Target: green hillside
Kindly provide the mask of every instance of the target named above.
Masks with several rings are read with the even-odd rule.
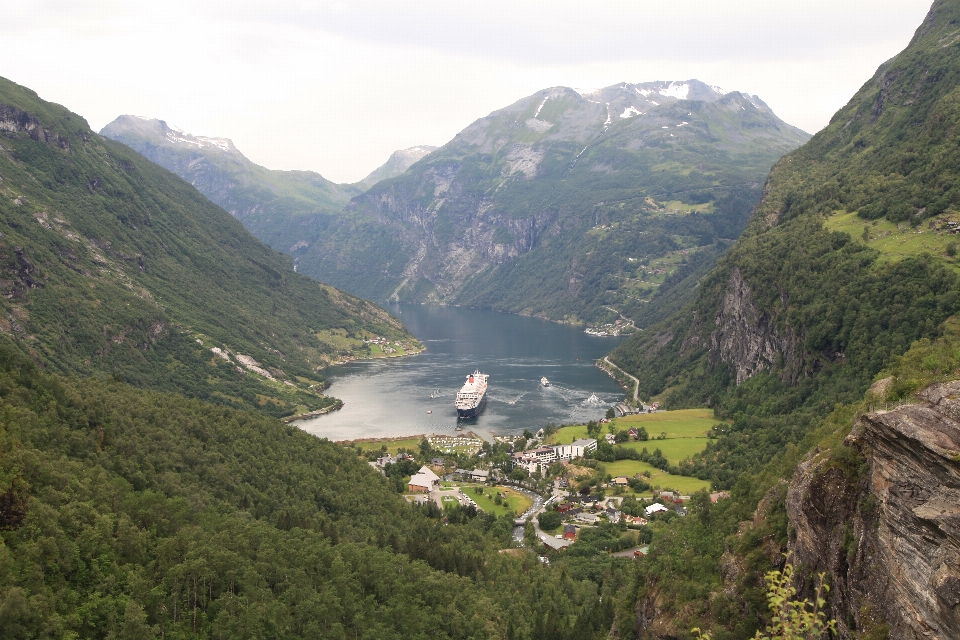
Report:
[[[293,254],[299,271],[372,299],[454,303],[596,324],[624,317],[647,325],[689,301],[689,291],[746,224],[769,168],[782,155],[809,137],[778,119],[760,99],[736,92],[723,94],[694,80],[683,83],[623,84],[583,95],[563,87],[544,90],[477,121],[400,176],[379,183],[353,201],[311,246]],[[689,99],[671,97],[681,89]]]
[[[795,441],[812,425],[811,418],[796,419],[796,412],[821,415],[837,402],[858,399],[880,369],[917,339],[937,336],[944,320],[960,309],[954,228],[960,221],[960,193],[955,187],[960,176],[960,158],[949,134],[960,125],[960,112],[952,108],[960,92],[960,51],[950,35],[960,10],[953,2],[938,3],[905,51],[884,65],[809,143],[780,160],[771,172],[763,198],[743,236],[701,282],[696,302],[678,317],[621,345],[612,359],[640,377],[643,391],[677,406],[709,402],[723,414],[762,417],[751,429],[794,413],[788,439]],[[781,445],[776,439],[760,446],[768,453],[753,452],[759,465]]]
[[[700,283],[695,301],[671,318],[622,343],[610,358],[640,379],[642,395],[658,397],[667,407],[708,406],[730,425],[700,454],[680,463],[680,469],[731,491],[732,498],[703,510],[654,542],[658,549],[640,572],[637,611],[657,604],[657,634],[684,638],[692,627],[712,628],[712,638],[748,638],[761,623],[755,613],[764,607],[761,577],[783,563],[781,553],[796,530],[786,517],[786,483],[805,454],[816,445],[834,468],[862,480],[862,461],[841,444],[857,416],[870,409],[864,394],[875,380],[891,375],[891,388],[881,400],[908,400],[929,381],[956,377],[956,314],[960,309],[960,287],[953,230],[960,221],[960,165],[954,136],[960,117],[954,107],[960,91],[960,1],[938,0],[906,50],[885,64],[808,144],[782,158],[774,167],[747,230]],[[857,632],[842,637],[887,638],[880,611],[841,611],[828,611]],[[851,564],[849,589],[869,591],[870,586],[859,581]],[[703,563],[689,562],[691,550]]]
[[[242,225],[179,178],[118,143],[91,132],[84,119],[7,80],[0,80],[0,282],[3,293],[0,329],[48,370],[64,373],[114,375],[135,385],[170,390],[239,407],[255,407],[279,416],[334,403],[318,393],[324,382],[317,369],[339,358],[368,354],[363,338],[381,335],[418,347],[399,323],[379,308],[293,272],[288,258],[255,240]],[[338,332],[337,340],[322,340],[325,333]]]
[[[513,520],[454,511],[443,524],[438,511],[410,506],[387,479],[369,467],[352,449],[339,446],[252,411],[237,411],[172,394],[141,390],[110,380],[61,378],[44,373],[0,340],[0,596],[0,637],[12,640],[32,638],[545,638],[605,638],[613,616],[612,594],[621,579],[611,560],[585,559],[594,569],[579,566],[575,557],[556,570],[544,566],[531,552],[516,557],[496,551],[509,543]]]
[[[330,221],[352,198],[368,188],[368,184],[338,185],[313,172],[269,170],[250,161],[228,139],[195,136],[170,126],[165,121],[126,115],[117,118],[102,129],[100,135],[125,144],[147,158],[183,178],[212,201],[239,219],[252,234],[268,245],[280,251],[290,253],[315,241]]]

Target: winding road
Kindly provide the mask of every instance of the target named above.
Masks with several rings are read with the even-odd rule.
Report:
[[[638,396],[639,388],[639,380],[635,377],[626,372],[610,361],[608,355],[603,358],[604,362],[624,375],[634,381],[635,385],[634,396],[634,401],[639,402]]]

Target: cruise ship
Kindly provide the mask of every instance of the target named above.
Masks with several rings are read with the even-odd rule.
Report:
[[[466,419],[476,417],[481,412],[485,405],[488,375],[482,374],[477,370],[472,374],[467,377],[466,382],[456,396],[456,405],[458,418]]]

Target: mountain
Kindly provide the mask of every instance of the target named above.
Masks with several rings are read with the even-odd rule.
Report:
[[[584,93],[561,87],[543,90],[480,119],[396,178],[381,181],[349,204],[312,245],[292,254],[300,271],[372,299],[454,303],[539,315],[571,322],[598,322],[625,314],[632,318],[646,318],[653,309],[679,305],[687,291],[743,228],[771,165],[782,155],[808,139],[808,135],[780,120],[759,98],[690,81],[618,85]],[[687,285],[675,288],[670,304],[648,303],[663,282],[670,277]]]
[[[837,621],[837,638],[953,637],[958,630],[955,525],[958,458],[955,392],[958,374],[960,291],[957,232],[960,227],[960,156],[955,139],[960,126],[960,0],[937,0],[905,50],[881,66],[820,133],[775,164],[746,231],[698,286],[696,300],[669,319],[622,343],[609,358],[639,379],[641,392],[673,407],[706,404],[728,424],[704,453],[680,464],[679,469],[733,490],[734,499],[659,541],[660,557],[645,573],[648,586],[636,608],[649,614],[640,624],[641,633],[664,638],[700,625],[736,637],[748,637],[761,622],[751,613],[763,606],[758,587],[766,571],[782,567],[784,551],[800,569],[793,584],[801,597],[813,598],[817,572],[826,572],[831,591],[821,611]],[[679,560],[690,547],[712,557],[712,569],[682,570]]]
[[[125,115],[117,118],[100,130],[102,136],[121,142],[190,183],[208,198],[240,220],[251,233],[273,248],[289,253],[314,241],[332,216],[336,215],[353,197],[363,192],[364,186],[336,184],[311,171],[282,171],[270,170],[255,164],[243,155],[229,139],[194,136],[161,120]]]
[[[426,145],[422,145],[396,151],[392,154],[385,164],[377,168],[359,183],[368,189],[377,183],[381,181],[396,177],[402,174],[411,166],[438,148]]]
[[[319,394],[325,383],[318,369],[337,359],[370,353],[362,339],[378,335],[405,343],[410,350],[421,348],[399,323],[380,308],[293,272],[288,258],[260,243],[226,212],[209,201],[190,185],[121,144],[92,133],[84,119],[10,81],[0,79],[0,290],[0,330],[45,367],[58,373],[114,375],[142,387],[160,388],[240,407],[253,407],[280,416],[331,405],[335,400]],[[228,156],[234,152],[228,143],[204,141]]]

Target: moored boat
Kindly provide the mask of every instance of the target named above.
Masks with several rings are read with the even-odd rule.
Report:
[[[544,376],[545,377],[542,377],[540,382],[543,387],[549,387],[550,383],[548,379]]]
[[[477,416],[484,408],[486,401],[486,395],[488,375],[482,374],[477,369],[474,373],[468,376],[465,383],[457,395],[455,404],[457,409],[458,418],[469,419]]]

